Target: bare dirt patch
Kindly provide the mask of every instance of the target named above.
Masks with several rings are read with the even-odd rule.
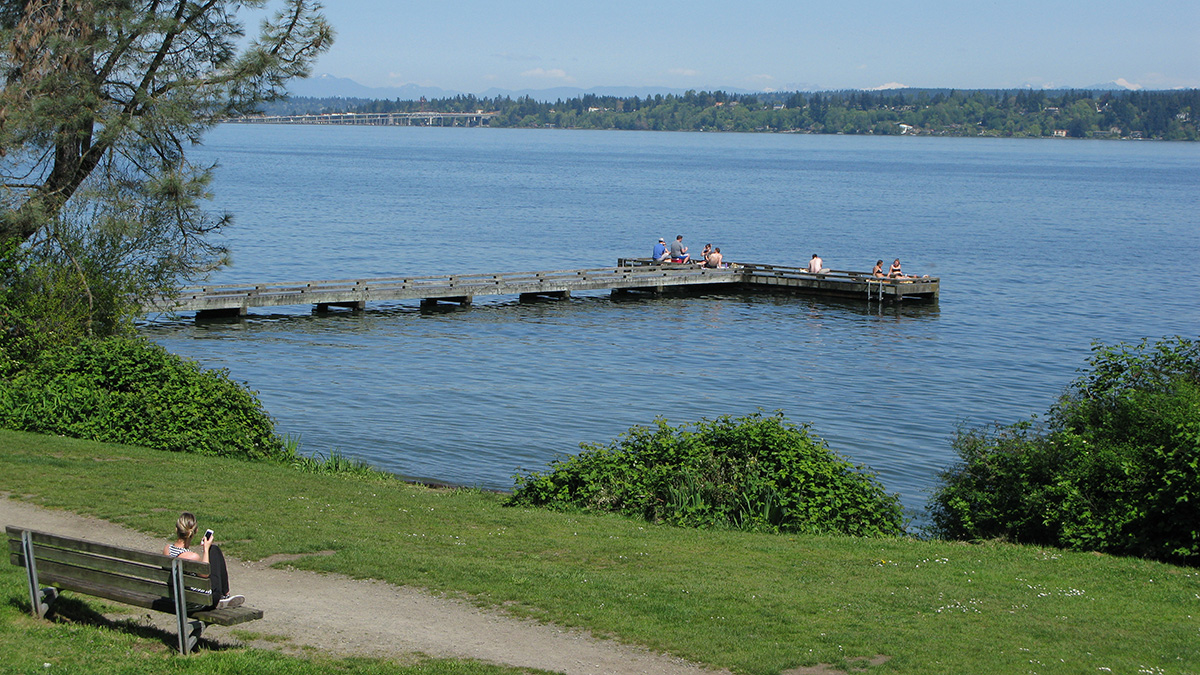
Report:
[[[877,655],[870,658],[856,658],[846,659],[850,670],[843,670],[835,667],[830,664],[818,664],[814,666],[796,668],[781,672],[780,675],[849,675],[853,673],[867,672],[870,668],[877,667],[890,660],[891,656]]]

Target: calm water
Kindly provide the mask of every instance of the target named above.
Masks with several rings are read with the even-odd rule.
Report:
[[[235,213],[237,225],[226,233],[235,263],[213,278],[226,283],[600,267],[621,256],[648,255],[656,238],[683,234],[694,252],[710,241],[730,260],[802,265],[816,251],[830,267],[868,270],[876,259],[902,258],[906,272],[941,276],[941,303],[895,307],[766,296],[718,296],[612,302],[606,295],[581,296],[562,303],[519,305],[512,297],[484,298],[468,309],[422,314],[414,303],[377,304],[360,313],[312,316],[308,307],[256,311],[242,322],[206,324],[160,320],[143,328],[151,338],[210,367],[223,367],[257,391],[283,433],[298,434],[307,453],[338,451],[403,475],[497,488],[511,488],[513,475],[662,416],[675,423],[765,409],[808,424],[840,453],[874,468],[910,509],[921,509],[938,472],[953,461],[949,440],[958,424],[1007,423],[1045,410],[1083,365],[1092,343],[1200,333],[1200,144],[464,129],[224,126],[211,133],[197,158],[220,163],[213,206]]]

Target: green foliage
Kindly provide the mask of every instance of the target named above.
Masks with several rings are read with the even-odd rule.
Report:
[[[1031,421],[986,429],[960,430],[953,444],[962,462],[941,475],[942,483],[930,502],[935,531],[946,537],[968,539],[1005,538],[1015,541],[1200,564],[1200,342],[1179,337],[1135,345],[1094,346],[1089,371],[1076,380],[1050,412],[1046,424],[1037,426]]]
[[[722,417],[675,429],[659,418],[653,427],[636,426],[609,445],[582,445],[581,453],[552,463],[550,471],[516,477],[517,489],[511,501],[518,504],[615,512],[676,525],[712,528],[734,528],[766,532],[835,533],[863,536],[903,534],[903,522],[898,497],[886,493],[874,477],[832,452],[823,441],[810,435],[808,427],[789,424],[779,413],[769,416],[757,413],[742,418]]]
[[[79,221],[71,223],[60,217],[42,233],[23,245],[9,242],[7,254],[0,254],[0,282],[4,290],[0,294],[0,341],[23,343],[22,351],[28,354],[44,346],[72,343],[87,337],[132,334],[134,320],[140,312],[138,301],[155,293],[168,293],[173,286],[174,265],[166,253],[155,260],[148,259],[144,236],[134,243],[108,230],[90,230]],[[151,228],[149,223],[137,228],[145,235]]]
[[[312,456],[302,456],[298,455],[299,442],[290,436],[283,440],[284,445],[292,456],[291,465],[302,472],[326,475],[340,475],[385,481],[394,479],[393,475],[375,468],[365,461],[348,457],[335,450],[330,452],[327,457],[317,453]]]
[[[239,10],[268,6],[266,0],[205,2],[132,0],[125,2],[9,2],[0,9],[0,120],[0,179],[6,188],[0,193],[0,241],[26,241],[43,231],[72,200],[82,207],[90,198],[82,192],[90,184],[135,223],[157,220],[174,225],[173,247],[183,268],[214,225],[194,201],[207,182],[211,167],[193,166],[186,159],[185,148],[198,142],[203,132],[230,114],[247,112],[263,102],[285,97],[287,80],[306,75],[313,61],[331,45],[333,34],[315,0],[281,0],[278,11],[264,18],[258,38],[247,41]]]
[[[198,277],[225,262],[225,250],[208,237],[229,222],[228,214],[210,214],[203,209],[214,167],[189,163],[186,151],[224,117],[254,110],[260,103],[284,97],[288,79],[306,75],[312,62],[331,45],[332,33],[316,0],[279,0],[279,11],[265,17],[258,38],[247,41],[238,11],[268,7],[266,0],[194,2],[184,1],[72,2],[7,2],[0,7],[0,263],[0,349],[8,360],[0,366],[11,368],[16,360],[36,359],[38,351],[95,336],[129,334],[141,300],[168,292],[181,279]]]
[[[254,394],[229,378],[226,371],[203,370],[193,361],[183,359],[146,340],[112,337],[42,348],[32,360],[0,359],[9,365],[0,372],[0,427],[183,452],[256,458],[292,459],[295,452],[274,435],[273,423]]]
[[[855,91],[808,93],[783,92],[736,95],[719,91],[632,97],[589,95],[546,103],[527,97],[478,98],[470,95],[427,101],[297,99],[270,109],[271,115],[332,112],[471,112],[482,110],[500,113],[488,123],[500,127],[542,127],[596,129],[761,132],[780,131],[814,133],[892,135],[902,133],[961,136],[1048,137],[1060,130],[1073,137],[1106,138],[1151,138],[1169,140],[1200,140],[1200,90],[1119,92],[996,90],[939,90],[909,89],[879,92]]]

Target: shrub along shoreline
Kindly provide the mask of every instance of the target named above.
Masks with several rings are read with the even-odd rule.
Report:
[[[590,630],[736,672],[771,674],[799,666],[826,662],[849,668],[857,657],[890,656],[885,668],[894,672],[1024,672],[1035,661],[1038,672],[1135,671],[1191,672],[1200,669],[1195,637],[1200,629],[1200,571],[1149,561],[995,543],[974,545],[896,537],[862,538],[679,528],[620,516],[567,513],[508,506],[506,497],[474,490],[432,490],[377,475],[313,474],[284,464],[160,451],[0,430],[0,489],[40,505],[71,510],[161,536],[171,513],[189,507],[223,532],[230,552],[244,559],[332,550],[335,555],[304,557],[289,565],[426,588],[527,617]],[[185,485],[179,492],[163,493],[165,484]]]

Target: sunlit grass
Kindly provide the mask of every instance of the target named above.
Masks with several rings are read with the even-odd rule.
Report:
[[[612,516],[586,516],[504,506],[502,496],[469,490],[431,490],[381,478],[306,473],[284,466],[182,455],[0,431],[0,488],[38,504],[85,513],[165,537],[178,510],[191,509],[222,534],[227,552],[244,559],[334,550],[334,555],[304,557],[288,565],[429,588],[529,617],[582,628],[705,663],[748,673],[775,673],[798,666],[887,656],[879,670],[910,673],[1055,672],[1200,672],[1200,571],[1138,560],[998,544],[974,545],[906,539],[785,536],[680,529]]]
[[[185,658],[176,654],[175,635],[132,620],[108,621],[90,607],[104,608],[102,601],[88,598],[86,604],[75,602],[62,616],[50,621],[34,619],[29,615],[23,570],[7,564],[0,571],[0,614],[0,673],[92,675],[159,675],[166,673],[208,675],[214,673],[253,673],[257,675],[324,675],[332,672],[347,675],[531,675],[546,671],[502,667],[469,660],[429,659],[414,655],[406,659],[337,658],[311,653],[301,657],[283,654],[273,650],[252,649],[233,644],[203,642],[201,648]],[[242,639],[264,639],[249,632]],[[85,598],[72,593],[71,598]]]

